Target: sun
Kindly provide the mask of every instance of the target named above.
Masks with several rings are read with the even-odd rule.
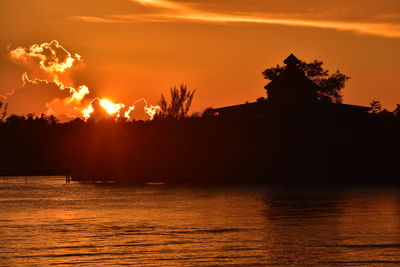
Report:
[[[124,109],[125,105],[120,103],[118,104],[116,104],[109,100],[104,98],[100,100],[100,104],[109,115],[113,115],[118,114],[119,116],[119,112],[123,107]]]

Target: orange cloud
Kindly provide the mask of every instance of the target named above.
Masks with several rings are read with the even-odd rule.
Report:
[[[136,109],[136,105],[140,102],[143,102],[145,106],[143,108],[144,112],[151,118],[149,119],[153,119],[157,112],[158,111],[160,110],[160,106],[156,105],[157,106],[151,105],[149,104],[146,99],[142,98],[133,103],[129,108],[128,106],[128,110],[125,111],[124,116],[126,119],[130,120],[131,118],[131,112],[135,110]]]
[[[69,120],[77,117],[90,118],[103,118],[107,117],[118,118],[123,114],[125,119],[131,120],[130,114],[135,108],[135,104],[141,101],[145,102],[144,112],[152,119],[159,108],[158,106],[149,105],[144,98],[137,101],[131,106],[127,108],[125,104],[121,103],[116,103],[106,98],[100,98],[96,97],[92,100],[86,99],[90,92],[89,88],[85,85],[81,85],[76,88],[71,86],[67,86],[60,80],[59,75],[72,68],[76,61],[81,61],[81,57],[77,53],[73,56],[56,41],[39,45],[35,44],[27,48],[20,47],[10,51],[9,55],[12,60],[29,64],[46,72],[51,78],[50,80],[30,79],[25,72],[22,77],[23,86],[14,90],[8,95],[0,97],[5,101],[9,103],[9,109],[10,113],[21,114],[31,113],[53,115]]]
[[[92,118],[96,120],[101,119],[107,117],[113,117],[116,119],[121,118],[121,117],[129,121],[129,120],[133,119],[131,113],[136,109],[136,105],[140,102],[144,103],[143,112],[148,115],[150,120],[153,119],[156,114],[160,109],[160,106],[149,105],[146,99],[142,98],[134,102],[131,106],[127,107],[122,103],[115,103],[108,99],[104,98],[97,98],[92,100],[88,106],[82,110],[83,117],[86,119]]]
[[[78,21],[82,21],[96,23],[122,23],[124,22],[117,19],[105,18],[89,16],[75,16],[71,19]]]
[[[125,23],[141,21],[186,21],[216,23],[244,23],[261,24],[280,25],[298,27],[306,27],[338,30],[345,31],[351,31],[356,33],[373,35],[391,38],[400,38],[400,24],[392,23],[359,23],[340,21],[332,21],[316,20],[285,18],[277,18],[271,15],[254,14],[250,13],[246,15],[234,15],[226,13],[214,12],[208,12],[195,9],[188,6],[165,0],[129,0],[140,5],[164,10],[161,12],[142,15],[135,14],[129,15],[111,15],[104,18],[100,17],[83,16],[71,17],[71,19],[89,22],[108,23]]]
[[[73,55],[64,48],[55,40],[54,40],[49,43],[37,44],[32,45],[26,48],[22,47],[19,47],[9,52],[9,54],[12,60],[31,63],[37,63],[41,69],[48,73],[61,73],[69,69],[74,65],[75,61],[81,61],[81,56],[77,54]]]
[[[10,113],[22,114],[26,107],[30,107],[29,113],[43,113],[50,115],[61,116],[65,118],[73,118],[81,116],[82,102],[89,93],[89,89],[86,85],[81,85],[76,88],[71,86],[67,86],[60,80],[59,75],[74,67],[76,62],[82,61],[81,56],[77,54],[73,55],[63,47],[55,40],[48,43],[30,45],[28,48],[20,47],[9,51],[9,55],[10,59],[16,62],[27,64],[35,72],[40,69],[46,73],[49,80],[29,79],[28,74],[24,73],[22,77],[23,86],[15,90],[6,96],[6,100],[9,104]],[[33,109],[31,102],[37,103]]]
[[[96,120],[96,121],[105,118],[114,118],[116,119],[121,117],[121,111],[125,106],[124,104],[120,103],[115,103],[108,99],[102,98],[103,99],[97,98],[93,99],[88,106],[82,110],[83,117],[86,119],[90,118]]]
[[[145,6],[151,6],[161,8],[172,9],[174,10],[185,11],[192,10],[186,6],[175,3],[171,1],[159,0],[130,0],[133,2],[138,3]]]
[[[9,104],[8,108],[9,114],[20,114],[37,113],[35,114],[47,113],[48,109],[46,104],[54,99],[68,98],[69,92],[66,90],[61,90],[57,83],[50,81],[36,79],[32,80],[29,78],[27,73],[22,74],[22,86],[15,89],[4,97],[5,101]]]

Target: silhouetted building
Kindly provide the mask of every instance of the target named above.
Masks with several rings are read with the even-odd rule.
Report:
[[[286,65],[285,70],[269,83],[265,87],[269,99],[260,99],[256,102],[242,104],[214,109],[220,116],[227,117],[250,118],[254,118],[271,117],[276,118],[290,116],[307,116],[311,115],[322,116],[361,117],[366,116],[371,108],[362,106],[334,103],[318,101],[317,97],[317,93],[320,87],[306,76],[304,72],[297,66],[302,62],[292,54],[283,61]]]
[[[271,102],[287,103],[288,102],[294,103],[299,102],[313,102],[317,101],[317,93],[319,86],[312,81],[305,75],[303,71],[298,68],[298,64],[302,62],[292,54],[284,60],[285,65],[286,63],[286,68],[276,79],[272,80],[269,84],[265,86],[268,96],[268,100]]]

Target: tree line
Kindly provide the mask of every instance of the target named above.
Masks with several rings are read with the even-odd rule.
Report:
[[[200,115],[188,115],[195,92],[182,85],[170,89],[170,99],[162,95],[160,103],[161,110],[152,121],[133,121],[106,119],[100,121],[76,119],[62,124],[53,116],[29,114],[25,116],[7,115],[7,105],[1,105],[3,117],[0,126],[0,139],[2,143],[0,157],[0,174],[44,174],[55,173],[72,174],[73,178],[83,180],[114,180],[119,182],[140,183],[154,181],[173,183],[267,183],[328,184],[359,183],[366,184],[385,183],[398,184],[399,167],[398,161],[400,125],[397,112],[384,111],[375,101],[370,115],[362,118],[326,117],[316,114],[313,118],[298,116],[259,118],[223,118],[214,114],[208,109]],[[330,98],[326,98],[328,89],[321,89],[321,98],[333,102],[341,101],[338,95],[344,78],[341,74],[337,86]],[[310,73],[323,84],[322,79],[331,79],[330,89],[338,72],[333,76],[323,70],[322,65],[314,62],[323,77],[318,78],[317,71]]]

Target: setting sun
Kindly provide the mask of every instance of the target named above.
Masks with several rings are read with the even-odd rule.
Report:
[[[120,116],[119,111],[122,110],[120,109],[125,107],[125,105],[123,104],[116,104],[107,99],[101,99],[100,101],[100,105],[104,108],[109,115],[113,115],[117,114],[117,118],[118,117]]]
[[[7,266],[285,266],[399,265],[400,209],[400,137],[400,0],[341,0],[331,1],[309,0],[42,0],[0,0],[0,144],[0,266]]]

